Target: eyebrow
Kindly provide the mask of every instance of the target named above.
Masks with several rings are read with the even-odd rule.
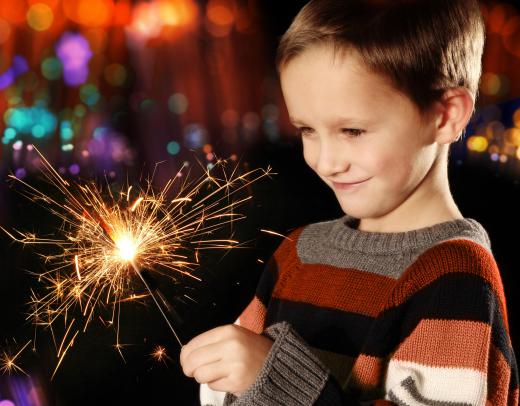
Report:
[[[368,120],[361,119],[357,119],[346,117],[338,117],[333,120],[331,120],[331,126],[334,127],[341,125],[351,125],[364,126],[369,124]],[[292,124],[297,125],[302,125],[306,126],[305,122],[299,119],[291,117],[289,117],[290,120]]]

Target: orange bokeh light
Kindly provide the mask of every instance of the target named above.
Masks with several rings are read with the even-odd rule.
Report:
[[[22,23],[26,21],[27,6],[25,1],[0,1],[0,17],[10,23]]]
[[[127,1],[120,1],[115,5],[113,23],[115,25],[128,25],[131,21],[131,4]]]
[[[11,32],[11,28],[8,22],[2,19],[0,19],[0,44],[2,44],[8,40],[10,36]]]
[[[206,13],[209,21],[214,24],[222,26],[229,26],[233,24],[235,20],[235,16],[230,2],[223,0],[211,0],[208,4]]]
[[[99,27],[108,26],[112,21],[114,15],[115,7],[112,0],[63,0],[63,11],[68,18],[80,24],[93,27]]]
[[[509,52],[518,57],[520,57],[520,16],[514,16],[507,22],[503,29],[503,38],[504,46]]]
[[[500,33],[504,27],[504,25],[509,17],[516,14],[516,9],[512,6],[504,3],[500,3],[491,8],[488,14],[488,28],[490,32]]]

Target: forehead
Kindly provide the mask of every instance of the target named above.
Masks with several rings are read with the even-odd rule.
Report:
[[[396,89],[387,77],[372,71],[364,65],[360,56],[355,50],[346,49],[335,53],[331,46],[315,46],[308,49],[285,64],[280,73],[281,84],[287,106],[291,114],[297,117],[301,114],[316,112],[340,113],[346,110],[353,113],[366,113],[366,108],[376,112],[388,111],[390,107],[405,107],[409,109],[414,107],[409,99]],[[304,109],[308,111],[299,111]]]

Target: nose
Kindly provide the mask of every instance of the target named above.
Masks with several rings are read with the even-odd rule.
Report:
[[[318,174],[325,177],[330,177],[336,174],[344,172],[348,170],[350,166],[348,154],[344,149],[344,145],[340,145],[333,137],[323,137],[320,142],[318,154],[317,153],[315,164],[315,169]]]

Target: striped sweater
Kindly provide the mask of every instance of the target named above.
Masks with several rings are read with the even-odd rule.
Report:
[[[254,297],[237,321],[242,326],[273,339],[274,343],[254,384],[238,397],[220,392],[221,403],[209,401],[208,395],[219,395],[205,385],[201,385],[201,404],[248,405],[401,405],[465,406],[470,405],[517,406],[519,394],[517,366],[510,338],[505,298],[501,278],[491,248],[489,237],[482,225],[470,218],[458,219],[411,231],[395,233],[358,231],[359,220],[347,215],[339,219],[313,224],[295,230],[278,248],[262,274]]]

